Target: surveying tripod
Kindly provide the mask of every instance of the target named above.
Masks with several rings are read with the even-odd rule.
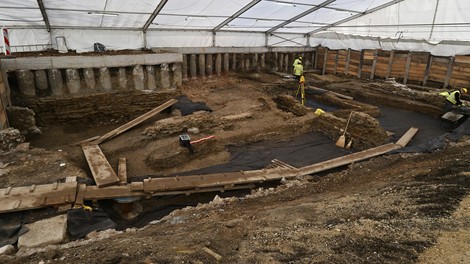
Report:
[[[297,91],[295,95],[295,97],[296,99],[300,91],[301,94],[301,103],[304,107],[306,103],[305,94],[305,86],[304,88],[305,79],[303,75],[300,77],[299,84]]]

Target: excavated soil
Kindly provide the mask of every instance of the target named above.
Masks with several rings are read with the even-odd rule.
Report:
[[[32,250],[20,250],[16,256],[0,256],[1,263],[37,263],[41,262],[90,263],[459,263],[470,263],[470,227],[468,223],[470,198],[469,137],[465,136],[458,142],[449,142],[443,147],[428,153],[399,153],[386,155],[350,165],[332,172],[281,181],[279,185],[255,188],[248,196],[240,193],[212,195],[209,203],[198,203],[198,196],[194,196],[193,205],[173,212],[141,229],[130,228],[122,231],[109,230],[90,234],[87,239],[74,241],[64,245]],[[437,118],[442,103],[432,90],[416,90],[390,82],[369,82],[325,76],[307,75],[310,85],[353,96],[356,101],[344,101],[330,95],[312,95],[309,99],[325,105],[333,104],[340,109],[320,116],[313,114],[315,109],[302,108],[292,102],[297,86],[274,75],[258,74],[215,77],[186,83],[181,92],[192,100],[206,103],[213,111],[181,116],[176,112],[162,114],[101,145],[103,151],[113,165],[121,157],[127,157],[129,176],[163,176],[233,162],[233,147],[258,146],[251,152],[255,159],[258,148],[260,160],[265,153],[261,145],[286,145],[309,133],[318,133],[319,144],[332,150],[352,110],[351,124],[346,135],[354,140],[352,152],[393,141],[414,123],[423,129],[410,144],[417,144],[444,133]],[[66,126],[43,127],[44,135],[31,139],[32,150],[3,153],[1,157],[10,159],[2,165],[1,186],[13,185],[17,186],[51,181],[71,174],[90,175],[81,150],[69,143],[111,130],[119,124],[111,124],[95,128],[83,126],[79,132]],[[177,138],[180,133],[188,133],[195,139],[211,135],[216,137],[196,145],[194,155],[178,145]],[[322,150],[307,144],[303,155],[322,156]],[[181,205],[186,203],[175,200],[167,205]],[[188,132],[194,127],[198,127],[199,133]],[[40,159],[51,167],[41,166]]]

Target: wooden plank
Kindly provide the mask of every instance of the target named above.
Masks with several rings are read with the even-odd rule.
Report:
[[[461,55],[457,55],[456,57],[455,55],[455,62],[458,63],[463,63],[470,64],[470,56]]]
[[[0,213],[12,212],[17,211],[27,210],[51,206],[55,206],[69,204],[73,203],[75,201],[76,195],[77,182],[68,182],[64,183],[58,183],[39,185],[34,185],[34,191],[31,193],[31,186],[15,187],[9,187],[5,189],[0,189]],[[54,189],[55,184],[58,186]]]
[[[370,77],[371,80],[375,79],[374,78],[377,64],[378,54],[378,50],[375,50],[374,52],[374,56],[372,66]]]
[[[451,57],[449,61],[446,75],[444,82],[443,88],[446,88],[449,84],[452,74],[453,65],[454,59],[454,57]]]
[[[341,157],[326,161],[311,165],[303,167],[299,169],[299,175],[305,175],[318,173],[327,170],[335,168],[346,165],[351,163],[360,161],[384,154],[393,150],[401,148],[401,146],[393,143],[388,144],[384,145],[359,152],[358,152]]]
[[[295,169],[297,168],[293,166],[282,161],[277,159],[273,159],[272,162],[272,163],[277,165],[278,166],[285,168],[294,169]]]
[[[308,86],[305,88],[310,89],[326,92],[333,94],[338,97],[349,100],[353,100],[353,97],[342,94],[335,92],[320,88],[313,86]]]
[[[83,197],[84,200],[91,200],[110,199],[122,197],[133,197],[144,196],[148,195],[141,191],[133,191],[130,184],[129,185],[111,186],[100,188],[96,186],[86,186]]]
[[[100,136],[94,136],[94,137],[79,141],[71,144],[71,146],[78,146],[84,144],[88,144],[86,143],[92,142],[92,141],[100,138]]]
[[[414,136],[417,133],[418,129],[419,128],[412,127],[395,143],[398,145],[402,147],[405,147]]]
[[[82,149],[87,161],[90,168],[96,184],[98,187],[102,187],[116,184],[120,181],[116,174],[98,145],[82,145]]]
[[[416,133],[417,129],[412,127],[400,138],[396,144],[392,143],[387,144],[376,147],[337,158],[315,164],[303,167],[299,169],[299,175],[306,175],[316,173],[330,169],[346,165],[355,162],[360,161],[384,154],[393,150],[401,148],[405,146],[411,139]]]
[[[435,63],[439,63],[446,64],[446,66],[449,62],[450,58],[448,57],[434,57],[433,59]]]
[[[214,174],[181,176],[148,179],[144,180],[144,192],[157,193],[159,192],[205,188],[224,186],[235,184],[260,183],[272,180],[278,180],[284,178],[295,177],[297,174],[297,170],[289,169],[274,168],[274,169],[257,170],[242,172],[216,173]]]
[[[405,72],[403,82],[403,84],[406,84],[408,80],[410,68],[411,60],[412,53],[410,52],[409,51],[407,58],[405,66]]]
[[[177,102],[177,100],[173,99],[171,99],[161,105],[142,115],[123,125],[107,133],[96,140],[92,141],[91,144],[95,144],[97,145],[124,132],[133,127],[143,122],[159,113],[170,106]]]
[[[229,190],[252,189],[256,186],[253,184],[240,184],[236,185],[232,184],[228,184],[230,185],[212,187],[202,188],[195,188],[190,186],[186,189],[176,190],[172,191],[148,192],[143,192],[143,190],[137,191],[132,190],[131,185],[123,186],[111,186],[103,188],[99,188],[95,186],[87,186],[84,195],[83,199],[88,200],[115,199],[113,198],[128,197],[151,196],[157,196],[178,195],[183,194],[187,195],[195,193],[212,192],[223,192]],[[135,182],[142,185],[143,185],[143,182]],[[184,180],[184,176],[180,178]]]
[[[392,68],[394,56],[394,52],[396,51],[392,50],[390,54],[389,61],[388,60],[388,65],[385,78],[388,79],[390,77],[390,73]]]
[[[118,177],[120,180],[120,185],[126,185],[127,183],[127,173],[126,158],[119,158],[118,165]]]

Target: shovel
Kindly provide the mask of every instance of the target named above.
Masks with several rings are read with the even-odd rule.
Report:
[[[345,134],[351,118],[353,111],[351,111],[351,112],[348,119],[345,129],[342,135],[340,136],[335,145],[339,147],[344,148],[346,143],[346,141]]]

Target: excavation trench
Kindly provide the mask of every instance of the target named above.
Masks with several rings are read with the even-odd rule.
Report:
[[[138,181],[150,177],[179,176],[260,169],[269,165],[274,158],[293,166],[300,167],[343,156],[355,151],[389,142],[394,142],[407,130],[413,126],[419,128],[419,132],[408,145],[413,146],[423,143],[446,132],[441,126],[439,119],[424,114],[395,109],[388,106],[376,106],[362,102],[342,100],[319,92],[307,93],[307,113],[296,118],[291,113],[284,111],[279,112],[271,97],[276,95],[271,88],[267,98],[264,90],[252,96],[252,101],[245,103],[243,94],[234,94],[233,102],[221,100],[226,94],[213,98],[207,93],[207,105],[214,107],[214,112],[204,112],[186,116],[180,116],[169,111],[158,115],[114,139],[104,143],[100,146],[111,164],[115,168],[120,157],[126,157],[128,164],[128,175],[131,181]],[[96,126],[85,126],[78,124],[45,123],[43,118],[43,134],[31,138],[31,146],[45,148],[49,151],[68,153],[70,162],[78,165],[85,174],[78,176],[91,175],[80,148],[68,144],[110,131],[129,119],[123,112],[126,106],[119,106],[115,118],[101,119]],[[212,201],[216,195],[222,197],[247,195],[249,190],[232,191],[170,196],[141,200],[137,202],[141,208],[138,216],[126,219],[116,212],[116,200],[103,200],[94,205],[103,209],[111,218],[119,229],[135,226],[141,227],[166,215],[176,209]],[[357,113],[351,120],[348,136],[354,139],[353,148],[349,150],[333,145],[344,127],[351,109]],[[178,146],[178,135],[188,133],[195,139],[215,134],[215,139],[195,145],[196,154],[191,154],[188,149]],[[161,100],[160,95],[148,97],[140,95],[135,98],[145,98],[145,109],[150,108],[152,100]],[[278,181],[268,183],[256,184],[252,188],[269,188],[279,185]],[[321,108],[334,115],[327,114],[319,117],[312,114],[316,108]],[[239,85],[235,83],[224,87],[217,87],[218,91],[230,90]],[[162,126],[168,128],[166,119],[174,123],[175,129],[160,130]],[[365,128],[375,117],[378,121],[378,127]],[[48,100],[43,112],[54,108],[53,101]],[[93,97],[83,98],[93,110]],[[381,132],[374,133],[377,128],[390,132],[388,138]],[[187,131],[197,126],[201,132],[192,134]],[[203,97],[193,96],[194,101],[205,102]],[[113,108],[113,99],[107,99],[109,109]],[[94,111],[92,115],[82,112],[86,116],[99,115],[98,111]],[[134,108],[133,113],[142,112],[140,108]],[[281,90],[276,94],[285,94],[287,90]],[[79,116],[75,116],[74,120],[80,120]],[[377,141],[367,141],[369,137]],[[60,121],[67,119],[62,115]],[[230,115],[230,119],[223,118]]]

